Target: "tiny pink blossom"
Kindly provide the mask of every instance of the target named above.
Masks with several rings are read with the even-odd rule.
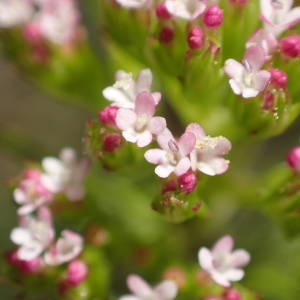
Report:
[[[129,290],[134,294],[130,295],[121,296],[118,300],[174,300],[177,294],[178,288],[174,281],[169,280],[165,280],[160,283],[153,288],[149,286],[147,282],[143,280],[140,276],[136,275],[129,275],[127,278],[127,283]]]
[[[165,3],[167,9],[169,13],[175,17],[181,18],[192,21],[199,17],[204,11],[206,7],[204,1],[200,0],[166,0]]]
[[[113,103],[116,107],[128,108],[133,109],[134,107],[136,98],[139,93],[144,91],[150,93],[152,82],[152,73],[150,69],[144,69],[138,73],[137,80],[133,80],[132,74],[121,70],[116,73],[116,81],[113,86],[109,86],[102,91],[104,98],[105,98]],[[159,92],[151,93],[156,105],[158,104],[161,98],[161,94]]]
[[[229,140],[222,136],[216,137],[210,137],[206,135],[203,129],[198,123],[192,123],[186,128],[186,132],[192,132],[196,137],[196,141],[195,146],[193,150],[190,155],[191,162],[191,166],[194,171],[198,170],[203,173],[212,176],[221,174],[227,171],[229,165],[229,161],[224,159],[222,156],[228,153],[231,148],[231,144]]]
[[[220,26],[223,20],[223,10],[217,5],[211,5],[213,6],[209,6],[204,13],[203,17],[204,23],[207,27],[216,27]]]
[[[289,57],[295,58],[300,56],[300,35],[297,35],[293,36],[289,36],[284,38],[280,40],[280,49],[282,53]]]
[[[194,134],[190,132],[186,132],[176,141],[173,136],[169,130],[165,129],[163,133],[158,136],[157,141],[161,148],[151,149],[147,151],[144,156],[146,160],[150,163],[158,165],[155,169],[155,173],[160,177],[165,178],[169,176],[173,171],[178,177],[186,172],[187,172],[191,165],[188,155],[189,155],[195,146],[196,138]]]
[[[276,88],[285,88],[287,84],[288,78],[287,74],[283,71],[279,69],[274,68],[270,68],[268,71],[270,72],[271,76],[270,83]]]
[[[229,83],[232,89],[235,94],[240,95],[244,98],[249,98],[256,97],[260,92],[264,90],[270,79],[271,75],[267,70],[260,70],[266,60],[266,55],[265,50],[261,47],[257,45],[253,45],[247,49],[244,58],[243,63],[239,63],[239,62],[233,59],[227,59],[225,62],[224,70],[226,74],[230,77]]]
[[[158,135],[163,132],[166,127],[166,120],[161,117],[153,117],[156,108],[155,101],[149,92],[141,92],[137,97],[134,110],[122,108],[118,110],[116,118],[116,123],[118,127],[122,132],[123,137],[129,142],[136,143],[138,147],[144,147],[151,143],[153,135]]]
[[[193,26],[189,32],[188,35],[188,40],[187,38],[188,44],[190,49],[198,49],[202,47],[204,43],[204,34],[200,26]]]
[[[297,172],[298,173],[300,173],[300,146],[299,146],[292,148],[289,152],[287,156],[287,162],[291,168]]]
[[[232,250],[234,242],[232,236],[226,235],[221,238],[216,242],[211,250],[204,247],[200,248],[198,253],[198,257],[200,265],[210,276],[215,282],[222,286],[229,287],[231,281],[238,281],[242,279],[244,275],[244,271],[240,268],[248,264],[250,260],[250,256],[248,252],[242,249]]]
[[[73,232],[68,230],[64,230],[61,234],[62,237],[57,240],[54,246],[50,250],[46,252],[44,256],[44,260],[47,265],[59,265],[72,260],[78,256],[82,250],[83,246],[83,240],[81,236]]]
[[[192,192],[195,188],[197,184],[197,176],[191,171],[187,171],[187,172],[178,177],[178,182],[181,190],[187,194]]]
[[[15,244],[20,246],[17,251],[17,258],[20,260],[30,261],[36,258],[50,245],[53,240],[54,236],[54,230],[52,224],[52,218],[50,210],[46,207],[42,207],[38,209],[37,218],[30,216],[22,216],[20,219],[20,226],[12,230],[10,237]]]
[[[102,123],[103,124],[112,127],[116,126],[116,122],[115,121],[118,109],[120,108],[118,107],[113,105],[109,105],[100,111],[98,115],[99,119]]]
[[[75,286],[79,284],[85,280],[88,274],[88,268],[87,264],[84,261],[77,259],[75,260],[74,260],[68,265],[66,278],[65,279],[70,285]]]

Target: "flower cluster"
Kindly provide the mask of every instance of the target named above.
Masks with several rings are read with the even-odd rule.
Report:
[[[208,295],[205,299],[216,299],[220,300],[241,299],[239,292],[231,287],[231,282],[239,281],[243,278],[244,272],[241,268],[249,263],[250,259],[249,253],[243,249],[232,250],[234,242],[232,237],[228,235],[225,235],[216,242],[211,250],[204,247],[198,251],[199,263],[202,268],[210,277],[214,282],[221,286],[226,288],[221,297]],[[184,284],[180,270],[177,269],[167,273],[165,277],[170,278],[174,278],[174,280],[167,279],[162,282],[153,288],[152,288],[140,277],[136,275],[129,275],[127,278],[127,283],[128,287],[133,294],[120,297],[119,300],[127,300],[131,299],[140,300],[144,300],[148,299],[155,300],[173,300],[177,295],[179,290]],[[239,298],[231,298],[234,295]],[[177,276],[174,276],[176,272]]]
[[[76,201],[81,199],[84,195],[83,181],[87,171],[88,165],[88,161],[85,159],[78,161],[74,150],[70,148],[64,148],[61,152],[59,158],[51,157],[47,157],[42,160],[42,169],[35,168],[26,170],[13,193],[14,199],[17,204],[21,205],[18,210],[19,220],[18,227],[12,230],[10,238],[18,247],[10,257],[10,261],[14,264],[29,272],[34,272],[39,270],[46,265],[55,266],[72,260],[78,256],[82,250],[83,246],[83,238],[78,234],[69,230],[63,230],[59,238],[55,241],[55,232],[52,215],[49,205],[58,195],[63,194],[71,201]]]

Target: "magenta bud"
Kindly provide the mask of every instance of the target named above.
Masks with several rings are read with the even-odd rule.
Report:
[[[66,283],[67,281],[70,285],[74,286],[78,285],[86,279],[88,272],[88,267],[86,263],[84,261],[77,259],[78,260],[73,260],[68,266],[67,270]]]
[[[270,72],[271,76],[271,84],[272,84],[277,88],[285,88],[287,84],[288,77],[286,73],[283,71],[279,69],[274,68],[270,68],[268,71]]]
[[[99,121],[103,124],[108,126],[112,126],[112,127],[116,126],[116,123],[115,123],[117,112],[119,108],[116,106],[110,105],[101,110],[98,114]]]
[[[289,36],[282,39],[279,44],[281,52],[287,56],[294,58],[300,55],[300,35],[296,35],[294,36]]]
[[[268,91],[264,93],[263,98],[262,108],[266,110],[272,110],[274,107],[274,95],[270,92]]]
[[[160,42],[163,43],[167,43],[165,44],[172,42],[174,38],[174,32],[173,28],[169,27],[163,27],[160,32],[159,37]]]
[[[173,191],[176,191],[178,187],[177,184],[176,180],[171,180],[167,182],[166,183],[163,187],[162,190],[162,194]]]
[[[107,152],[113,152],[117,150],[120,146],[122,138],[120,134],[116,133],[112,133],[105,135],[103,138],[103,150]]]
[[[300,146],[299,146],[291,149],[287,156],[287,162],[291,168],[295,170],[298,173],[300,173]]]
[[[223,294],[223,299],[226,300],[242,300],[242,298],[240,292],[235,289],[232,288],[228,290]]]
[[[166,20],[171,18],[172,16],[167,9],[165,3],[163,2],[159,3],[158,3],[155,9],[156,15],[158,19],[163,19],[161,20],[165,19]]]
[[[198,49],[202,47],[204,42],[204,35],[202,30],[199,26],[195,26],[189,31],[188,36],[188,44],[190,49]]]
[[[180,176],[179,175],[178,182],[180,187],[183,192],[187,193],[191,193],[195,188],[197,184],[197,178],[195,174],[191,171],[187,171],[187,172]]]
[[[42,263],[42,259],[39,257],[37,257],[29,261],[21,260],[19,261],[18,265],[23,272],[27,274],[30,274],[35,273],[41,270],[43,264]]]
[[[217,27],[222,24],[223,18],[223,10],[217,5],[213,5],[209,7],[208,7],[204,14],[204,24],[208,27]]]
[[[17,250],[12,250],[8,251],[5,255],[5,257],[8,263],[14,265],[18,265],[19,261],[17,254]]]

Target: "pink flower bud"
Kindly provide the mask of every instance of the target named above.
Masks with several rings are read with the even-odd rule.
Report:
[[[85,280],[88,273],[88,269],[87,265],[84,261],[80,260],[73,260],[68,266],[66,280],[70,285],[75,286],[79,284]]]
[[[27,274],[30,274],[35,273],[41,270],[43,264],[42,263],[42,259],[39,257],[37,257],[29,261],[21,260],[19,261],[18,265],[22,271],[23,272]]]
[[[300,173],[300,146],[299,146],[291,149],[287,156],[287,162],[291,168],[295,170],[298,173]]]
[[[168,192],[175,191],[177,190],[178,186],[176,180],[169,180],[171,181],[167,181],[165,185],[163,186],[162,190],[162,194],[164,194]]]
[[[100,121],[103,124],[108,126],[112,126],[112,127],[116,126],[116,123],[115,123],[117,112],[119,108],[116,106],[111,105],[106,107],[99,112],[98,117]]]
[[[288,78],[287,74],[283,71],[279,69],[271,68],[267,71],[269,71],[271,75],[271,84],[272,84],[277,88],[282,88],[286,87]]]
[[[187,172],[180,176],[179,177],[178,179],[179,185],[182,191],[183,191],[186,193],[191,193],[195,188],[197,184],[197,178],[195,174],[191,171],[187,171]]]
[[[163,43],[167,43],[165,44],[172,42],[174,38],[174,32],[173,28],[169,27],[163,27],[160,32],[159,37],[160,42]]]
[[[163,19],[161,20],[165,19],[166,20],[171,18],[172,16],[167,9],[165,3],[163,2],[159,3],[158,3],[155,9],[156,15],[158,19]]]
[[[223,294],[223,299],[226,300],[242,300],[242,298],[240,292],[232,288],[228,290]]]
[[[223,10],[217,5],[213,5],[209,7],[208,7],[204,14],[204,24],[208,27],[216,27],[220,25],[222,23],[223,19]]]
[[[274,95],[270,92],[268,91],[264,93],[263,99],[262,108],[266,110],[272,110],[274,107]]]
[[[296,35],[294,36],[290,36],[283,38],[280,42],[280,50],[287,56],[294,58],[300,55],[300,35]]]
[[[103,150],[107,152],[113,152],[117,150],[120,146],[122,138],[120,134],[116,133],[111,133],[106,135],[105,135],[103,139]]]
[[[189,31],[188,36],[188,44],[191,50],[192,49],[198,49],[202,47],[204,42],[204,35],[202,30],[199,26],[195,26]]]

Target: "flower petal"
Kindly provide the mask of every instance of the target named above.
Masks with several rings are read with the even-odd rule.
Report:
[[[230,235],[226,235],[222,237],[213,245],[212,251],[213,255],[224,254],[230,253],[233,247],[234,243],[233,239]]]
[[[250,71],[255,71],[253,72],[260,70],[266,60],[266,53],[264,49],[260,46],[258,45],[254,45],[247,48],[244,59],[245,64],[247,64],[249,65],[251,70],[247,70]]]
[[[149,286],[147,282],[143,280],[140,276],[131,274],[127,278],[127,283],[128,287],[132,293],[133,292],[136,296],[143,298],[152,296],[153,294],[152,288]]]
[[[190,123],[186,128],[185,132],[192,132],[195,136],[197,140],[205,136],[205,132],[203,128],[197,123]]]
[[[264,90],[266,87],[271,77],[271,76],[270,72],[266,71],[267,70],[263,70],[258,72],[254,75],[253,82],[254,80],[254,88],[260,92]]]
[[[223,158],[216,157],[207,160],[198,162],[197,165],[197,169],[201,172],[208,175],[213,176],[220,174],[221,174],[227,171],[229,165],[229,161]]]
[[[137,146],[140,147],[144,147],[150,144],[152,140],[152,134],[148,131],[144,131],[143,133],[139,134],[138,133],[137,140]]]
[[[229,77],[234,78],[242,79],[243,75],[245,71],[245,67],[239,62],[233,59],[228,59],[225,61],[224,70],[224,71]]]
[[[137,115],[146,115],[150,117],[151,117],[154,115],[155,111],[155,103],[153,98],[151,94],[145,91],[138,94],[135,103],[135,111]]]
[[[153,134],[158,135],[162,133],[166,128],[166,119],[162,117],[152,117],[149,123],[150,132]]]
[[[248,264],[250,260],[250,255],[247,251],[242,249],[237,249],[239,250],[235,250],[231,255],[231,259],[232,261],[231,265],[234,267],[242,267]]]
[[[151,87],[152,81],[152,73],[150,69],[144,69],[140,71],[136,80],[136,92],[139,93],[144,91],[149,92]]]
[[[157,148],[153,149],[150,149],[145,152],[144,156],[146,160],[150,163],[155,164],[159,164],[164,160],[166,153],[164,150]]]
[[[159,177],[163,178],[167,178],[174,170],[174,167],[170,165],[159,165],[155,168],[155,172]]]
[[[187,172],[191,165],[190,161],[188,157],[185,157],[181,159],[177,165],[174,171],[177,176],[179,176]]]
[[[191,132],[186,132],[179,138],[178,143],[178,145],[180,149],[182,157],[183,156],[185,156],[191,153],[192,149],[193,150],[196,143],[196,135]]]
[[[178,291],[178,288],[175,282],[170,280],[165,280],[154,288],[154,291],[158,298],[159,299],[169,300],[173,300],[176,296]]]
[[[126,130],[133,127],[136,121],[137,115],[136,117],[136,113],[132,110],[122,108],[118,110],[116,117],[116,123],[117,127],[121,130]]]
[[[227,280],[232,281],[237,281],[241,280],[244,276],[244,271],[240,269],[231,269],[223,273],[224,277],[228,278],[227,279]]]
[[[213,258],[212,254],[210,250],[204,247],[201,247],[198,253],[198,258],[200,266],[205,270],[209,270],[213,268],[213,263],[212,265],[213,259]]]
[[[132,108],[134,107],[134,103],[130,97],[126,95],[123,91],[117,88],[113,87],[108,87],[104,89],[102,93],[105,98],[110,101],[114,103],[113,104],[119,107],[128,108]]]

